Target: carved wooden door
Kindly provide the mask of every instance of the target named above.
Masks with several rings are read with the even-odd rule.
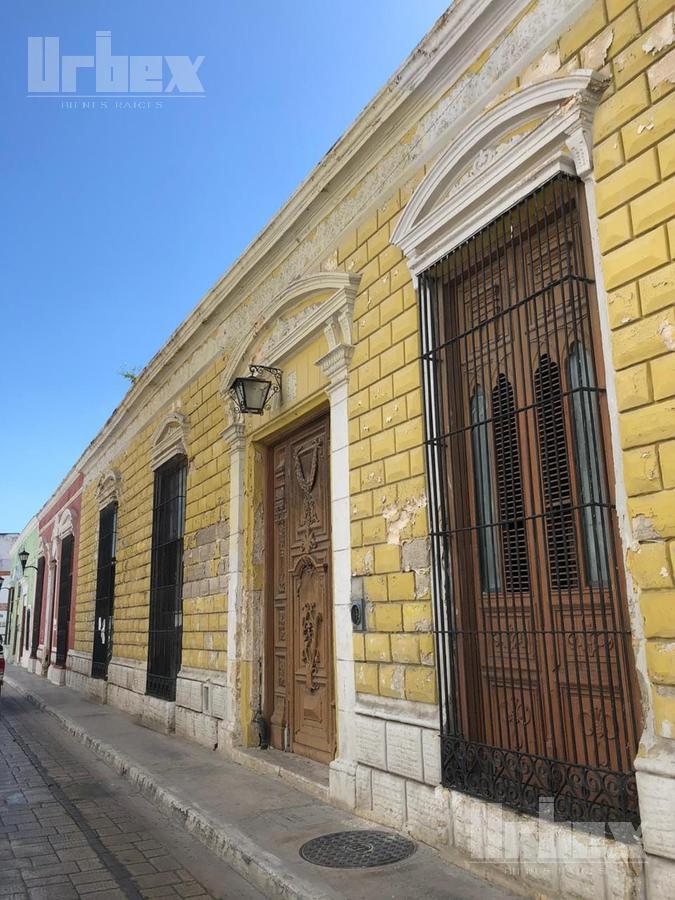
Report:
[[[329,434],[328,417],[324,417],[307,426],[270,449],[270,482],[268,494],[268,532],[272,549],[272,569],[269,573],[270,614],[268,621],[266,680],[272,747],[289,750],[325,763],[333,759],[335,751],[334,677],[331,572]]]

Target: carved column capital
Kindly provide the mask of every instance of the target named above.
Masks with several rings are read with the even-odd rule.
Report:
[[[222,434],[222,439],[229,446],[230,454],[238,453],[243,451],[245,447],[245,430],[241,415],[239,418],[232,420],[228,426],[224,430]]]
[[[586,180],[592,173],[593,169],[592,146],[592,121],[582,115],[578,121],[566,133],[566,143],[572,155],[577,173],[581,179]]]
[[[342,343],[335,346],[316,362],[323,373],[331,382],[331,388],[335,388],[347,381],[349,365],[354,352],[354,346]]]

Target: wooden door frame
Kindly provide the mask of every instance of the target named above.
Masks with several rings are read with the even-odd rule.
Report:
[[[317,407],[267,437],[263,445],[263,483],[264,487],[263,506],[265,550],[270,551],[273,545],[274,515],[273,501],[274,479],[273,453],[275,446],[324,418],[327,422],[328,434],[329,499],[332,495],[330,481],[330,460],[331,436],[330,407],[326,402]],[[270,555],[268,565],[264,566],[263,583],[263,638],[261,647],[262,685],[262,711],[266,721],[270,722],[273,709],[274,682],[273,677],[274,641],[274,614],[273,561]],[[335,690],[337,674],[334,635],[334,598],[332,594],[332,575],[331,571],[331,600],[330,604],[332,619],[330,644],[332,656],[331,665],[333,676],[333,736],[337,731],[337,706],[335,700]],[[292,715],[292,704],[289,703],[289,719],[286,725],[291,735],[293,730]],[[290,657],[287,652],[287,688],[292,688],[288,663]],[[292,617],[286,621],[290,633],[294,623]],[[332,532],[329,500],[328,516]],[[331,568],[333,548],[331,539]],[[292,600],[289,592],[286,601]]]

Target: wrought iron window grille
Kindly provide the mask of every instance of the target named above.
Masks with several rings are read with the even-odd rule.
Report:
[[[94,631],[91,674],[93,678],[107,679],[108,669],[112,653],[112,632],[114,611],[117,517],[117,502],[112,502],[102,509],[99,515],[99,529],[97,563],[97,578],[94,620]]]
[[[158,468],[155,473],[152,543],[149,637],[146,693],[157,698],[171,701],[175,700],[177,674],[180,669],[182,644],[183,537],[184,531],[187,467],[185,457],[177,456]]]
[[[443,784],[535,814],[542,799],[553,797],[556,819],[584,822],[640,822],[633,764],[639,732],[632,646],[611,478],[608,415],[582,183],[570,175],[558,175],[424,272],[419,279],[425,431],[433,569],[434,625],[439,678]]]

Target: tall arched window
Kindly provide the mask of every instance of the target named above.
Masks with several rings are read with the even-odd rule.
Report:
[[[576,588],[578,577],[573,504],[564,413],[560,367],[547,354],[543,354],[534,376],[534,382],[539,453],[543,491],[543,500],[548,558],[548,572],[551,585],[555,589]]]
[[[595,381],[592,359],[583,345],[577,342],[573,345],[568,358],[568,369],[575,448],[576,471],[578,480],[586,574],[586,581],[590,587],[609,584],[610,534],[609,510],[604,481],[600,471],[602,443],[598,391]]]
[[[482,387],[478,385],[471,400],[471,411],[474,486],[480,578],[482,592],[497,591],[501,589],[494,508],[492,492],[490,446],[487,407]]]
[[[529,590],[529,573],[526,526],[524,507],[518,426],[513,387],[505,375],[500,373],[492,393],[494,447],[499,516],[501,527],[505,588],[511,592],[525,592]]]

